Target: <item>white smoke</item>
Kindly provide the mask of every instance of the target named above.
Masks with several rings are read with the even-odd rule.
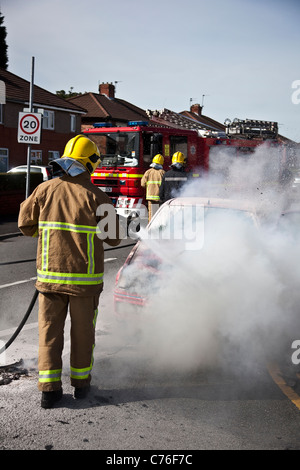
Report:
[[[230,214],[218,219],[217,225],[211,224],[213,228],[205,237],[203,249],[182,252],[180,242],[145,238],[143,244],[163,261],[158,276],[153,277],[148,266],[133,264],[127,269],[131,280],[148,299],[148,304],[141,312],[139,353],[148,356],[156,367],[188,370],[202,365],[233,364],[243,367],[254,366],[258,359],[273,359],[280,353],[289,354],[292,341],[300,338],[298,315],[300,296],[299,282],[300,276],[300,244],[294,233],[279,230],[278,225],[282,211],[288,207],[291,197],[289,186],[284,184],[278,185],[278,181],[282,176],[279,164],[281,156],[278,150],[262,146],[250,156],[235,159],[224,151],[220,150],[213,156],[209,174],[191,182],[183,188],[180,196],[200,196],[229,198],[247,201],[256,208],[260,222],[259,229]]]

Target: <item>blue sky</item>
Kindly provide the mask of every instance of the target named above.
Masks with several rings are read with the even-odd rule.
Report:
[[[7,32],[8,55],[9,61],[8,70],[28,80],[31,72],[31,57],[35,56],[35,84],[52,92],[63,89],[83,92],[88,91],[97,92],[99,82],[116,82],[116,96],[131,102],[144,109],[158,109],[167,108],[178,112],[189,109],[191,97],[193,103],[204,103],[203,114],[222,122],[227,118],[247,118],[278,121],[280,133],[300,143],[300,104],[291,99],[297,91],[291,85],[300,78],[300,0],[134,0],[91,0],[87,2],[76,0],[0,0],[0,6]]]

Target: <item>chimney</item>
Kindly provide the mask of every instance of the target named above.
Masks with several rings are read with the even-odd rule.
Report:
[[[196,114],[200,116],[202,113],[202,106],[199,105],[201,104],[195,104],[191,106],[190,109],[191,112]]]
[[[99,94],[101,94],[106,96],[109,98],[115,98],[115,86],[111,83],[101,83],[99,86]]]

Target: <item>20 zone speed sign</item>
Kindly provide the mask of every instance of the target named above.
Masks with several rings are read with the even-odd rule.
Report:
[[[19,112],[18,139],[18,143],[36,144],[40,144],[41,126],[41,113],[25,113]]]

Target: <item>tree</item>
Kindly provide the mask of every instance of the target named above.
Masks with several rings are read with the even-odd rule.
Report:
[[[3,24],[4,20],[4,15],[3,17],[0,10],[0,67],[7,69],[8,65],[8,58],[7,51],[8,47],[6,43],[6,37],[7,35],[6,28]]]
[[[56,91],[56,95],[62,98],[66,99],[74,97],[83,94],[81,93],[73,92],[73,87],[70,87],[70,88],[69,92],[65,92],[65,90],[62,90]]]

